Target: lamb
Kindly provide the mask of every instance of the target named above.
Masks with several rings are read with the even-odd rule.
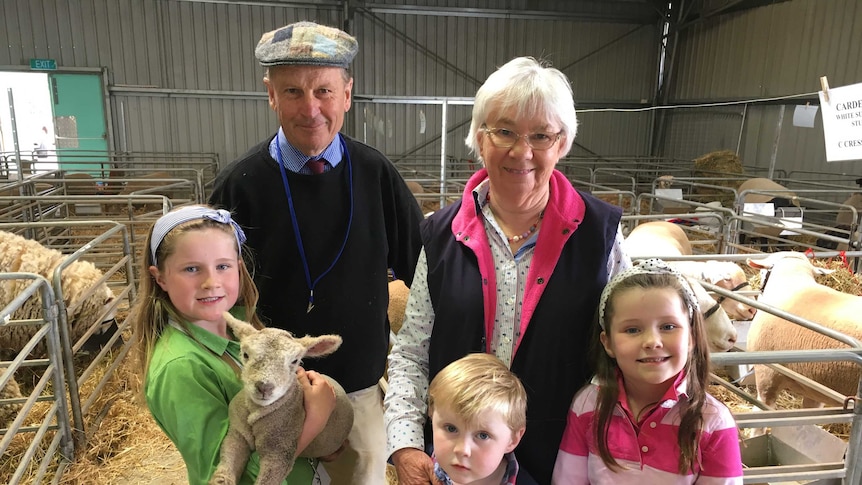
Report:
[[[61,282],[64,303],[66,307],[70,338],[73,344],[86,334],[93,325],[101,325],[100,333],[114,322],[114,294],[106,282],[98,283],[104,274],[90,262],[79,260],[69,265],[62,273]],[[58,251],[43,246],[37,242],[5,231],[0,231],[0,272],[22,272],[39,274],[52,282],[54,269],[67,257]],[[35,325],[0,326],[0,356],[17,355],[18,351],[34,336],[38,329]],[[13,279],[0,281],[0,307],[5,306],[21,293],[31,280]],[[10,316],[15,320],[43,318],[41,298],[35,297],[30,299]],[[34,348],[33,355],[44,356],[47,352],[44,340]]]
[[[841,292],[817,283],[814,278],[815,274],[825,274],[832,271],[813,266],[803,252],[777,252],[762,260],[750,260],[749,265],[760,270],[771,270],[759,301],[794,315],[835,330],[858,340],[862,340],[862,326],[859,322],[859,317],[862,313],[862,297]],[[765,311],[759,311],[753,320],[747,338],[747,349],[754,351],[848,348],[844,344],[824,335],[801,327]],[[860,377],[860,367],[850,362],[811,362],[785,364],[789,368],[844,395],[855,395]],[[800,386],[787,377],[764,365],[755,365],[755,374],[758,399],[772,407],[781,389],[791,389],[803,396],[803,406],[808,407],[827,401],[820,394],[806,387]]]
[[[716,302],[697,281],[696,279],[723,280],[724,273],[719,273],[723,276],[703,278],[704,271],[711,271],[713,267],[700,262],[684,262],[674,261],[668,263],[687,276],[696,295],[699,304],[704,314],[710,350],[720,352],[726,351],[733,347],[737,339],[737,333],[725,309]],[[679,256],[692,254],[690,243],[684,232],[678,225],[663,221],[655,221],[638,225],[624,241],[624,249],[631,257],[646,256]]]
[[[225,319],[240,343],[243,366],[242,372],[243,388],[232,400],[229,407],[230,426],[221,447],[220,462],[209,484],[235,484],[252,451],[256,449],[260,457],[260,471],[256,484],[280,484],[290,472],[297,456],[297,445],[306,416],[303,404],[302,388],[298,384],[295,376],[301,358],[325,356],[334,352],[341,345],[341,337],[335,335],[295,338],[287,331],[274,328],[258,329],[225,313]],[[337,451],[347,438],[353,423],[353,408],[342,387],[328,376],[324,376],[336,391],[336,406],[324,430],[306,447],[301,456],[318,457],[329,455]]]

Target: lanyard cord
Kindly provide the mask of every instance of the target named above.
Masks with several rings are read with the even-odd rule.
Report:
[[[342,255],[346,245],[352,224],[354,209],[352,166],[349,153],[342,136],[338,134],[347,167],[349,183],[348,186],[349,190],[350,206],[347,228],[342,244],[338,252],[329,267],[316,278],[312,281],[310,275],[309,267],[297,219],[291,192],[283,162],[280,139],[279,139],[277,154],[278,160],[277,160],[285,190],[294,231],[307,285],[309,289],[309,293],[307,313],[313,309],[314,305],[314,289],[317,283],[327,274],[331,271]]]

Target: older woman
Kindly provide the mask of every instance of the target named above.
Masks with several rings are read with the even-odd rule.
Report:
[[[412,285],[404,324],[389,358],[389,388],[385,400],[388,447],[402,484],[433,483],[433,459],[423,452],[428,435],[424,431],[428,382],[447,364],[470,352],[490,352],[509,365],[522,381],[528,393],[527,431],[515,453],[521,466],[517,483],[549,483],[572,395],[590,378],[587,348],[599,295],[609,278],[632,265],[621,249],[620,210],[587,194],[576,191],[555,165],[572,147],[577,125],[570,83],[563,73],[531,58],[516,58],[495,71],[477,92],[467,144],[481,159],[485,166],[470,178],[461,201],[433,214],[422,225],[423,248]],[[472,450],[460,465],[468,468],[479,452]]]

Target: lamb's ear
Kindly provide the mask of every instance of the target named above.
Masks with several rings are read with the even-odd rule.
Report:
[[[747,263],[749,267],[760,270],[772,269],[772,264],[764,264],[762,260],[747,259]]]
[[[342,342],[342,338],[337,335],[321,335],[323,336],[313,337],[308,336],[297,339],[299,343],[307,349],[306,356],[309,357],[318,357],[331,354],[339,348]]]
[[[258,331],[252,325],[240,320],[236,318],[228,312],[224,312],[223,315],[226,322],[233,332],[236,337],[241,339]]]

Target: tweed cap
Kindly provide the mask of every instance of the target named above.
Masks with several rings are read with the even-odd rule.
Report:
[[[261,38],[255,50],[255,56],[262,66],[293,65],[304,65],[323,66],[347,68],[359,49],[356,39],[342,30],[310,22],[297,22],[266,33]]]

